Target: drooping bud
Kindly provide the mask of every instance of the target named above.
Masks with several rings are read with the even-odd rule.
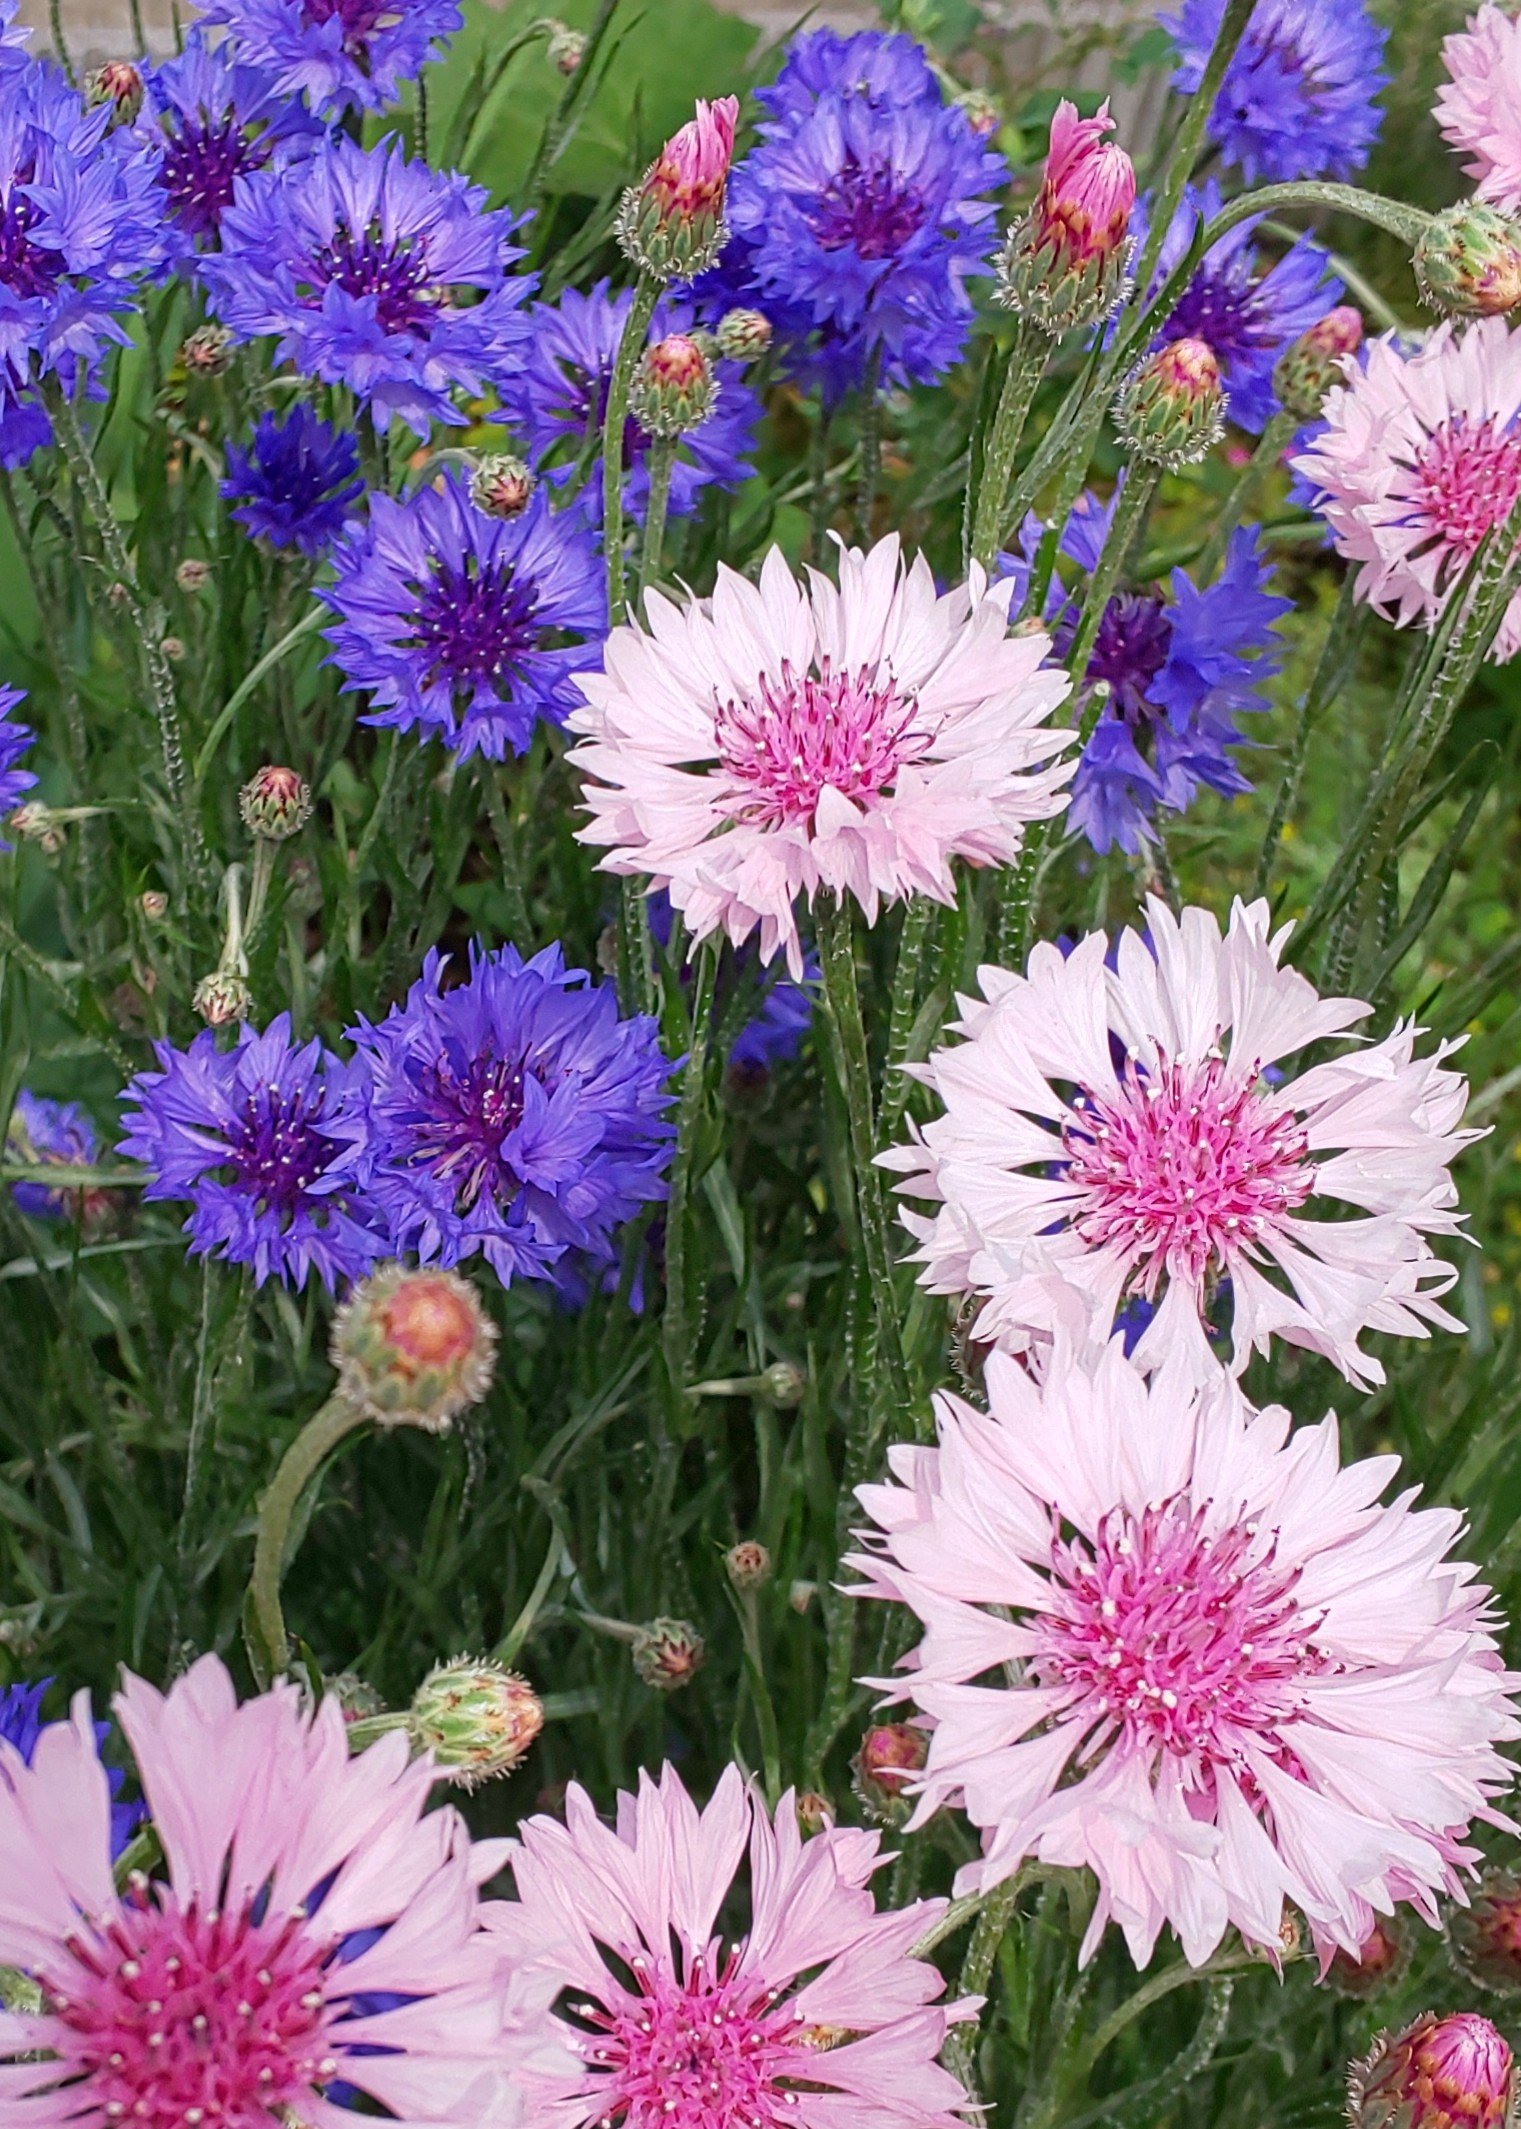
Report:
[[[1343,360],[1360,348],[1364,331],[1362,315],[1350,305],[1336,306],[1281,353],[1273,371],[1273,388],[1283,408],[1301,422],[1317,418],[1331,387],[1343,381]]]
[[[724,312],[716,331],[716,341],[719,354],[726,359],[747,362],[755,359],[766,352],[774,338],[771,320],[762,311],[741,307]]]
[[[834,1811],[829,1799],[820,1792],[811,1790],[798,1792],[795,1801],[795,1808],[800,1830],[806,1839],[834,1823]]]
[[[1476,2014],[1460,2013],[1439,2018],[1427,2012],[1396,2035],[1381,2034],[1367,2060],[1349,2070],[1349,2129],[1504,2129],[1511,2116],[1515,2079],[1512,2049],[1490,2021]]]
[[[1218,361],[1206,342],[1189,336],[1163,345],[1145,356],[1122,385],[1115,401],[1114,420],[1120,439],[1131,457],[1166,470],[1177,470],[1202,458],[1223,432],[1223,392]]]
[[[251,835],[263,841],[282,842],[297,834],[312,815],[311,787],[293,770],[282,765],[268,764],[256,771],[239,793],[239,808],[244,824]]]
[[[186,655],[186,646],[182,638],[172,635],[165,635],[160,640],[160,649],[165,659],[172,663],[182,662]]]
[[[180,358],[187,373],[199,376],[214,376],[223,374],[228,366],[233,343],[231,331],[220,324],[208,323],[195,329],[183,343]]]
[[[802,1401],[807,1389],[806,1377],[793,1362],[781,1360],[772,1363],[763,1371],[764,1393],[770,1403],[782,1410],[795,1409]]]
[[[641,270],[666,281],[691,278],[714,264],[724,240],[723,208],[740,106],[733,96],[696,104],[695,116],[667,142],[639,185],[627,189],[618,214],[617,235],[626,256]]]
[[[772,1566],[770,1552],[757,1540],[742,1540],[731,1547],[725,1556],[726,1571],[734,1588],[742,1594],[756,1591],[769,1580]]]
[[[1447,1916],[1448,1945],[1452,1958],[1464,1975],[1480,1987],[1503,1996],[1521,1993],[1521,1877],[1509,1872],[1495,1871],[1485,1873],[1467,1908],[1452,1907]]]
[[[1409,1930],[1401,1920],[1394,1916],[1377,1919],[1355,1958],[1338,1949],[1325,1973],[1326,1985],[1337,1993],[1354,2000],[1364,2000],[1395,1984],[1409,1967],[1412,1949]]]
[[[204,977],[197,985],[192,998],[193,1009],[211,1028],[221,1027],[246,1019],[252,1007],[252,993],[246,980],[233,970],[218,969]]]
[[[209,584],[212,574],[211,565],[200,557],[186,557],[176,566],[175,579],[177,587],[189,596],[197,594]]]
[[[640,1628],[632,1644],[632,1660],[636,1673],[643,1683],[659,1691],[675,1691],[689,1684],[705,1659],[705,1643],[695,1627],[686,1621],[661,1617]]]
[[[1054,115],[1041,190],[1034,206],[1010,231],[998,261],[995,299],[1051,337],[1104,321],[1126,294],[1132,245],[1127,231],[1136,191],[1134,167],[1124,149],[1103,137],[1114,128],[1106,103],[1093,119],[1081,120],[1073,104],[1063,99]]]
[[[407,1730],[415,1749],[430,1751],[437,1765],[448,1770],[457,1785],[470,1790],[519,1766],[542,1728],[545,1714],[538,1696],[524,1678],[494,1663],[461,1658],[434,1668],[418,1688],[409,1711]]]
[[[874,1726],[865,1732],[852,1764],[853,1790],[866,1815],[877,1823],[900,1827],[911,1814],[911,1801],[904,1793],[906,1781],[925,1767],[929,1740],[924,1730],[904,1722]]]
[[[168,913],[169,901],[167,894],[160,890],[144,890],[139,898],[139,906],[144,919],[151,923],[161,922]]]
[[[19,839],[37,844],[48,855],[56,855],[64,848],[65,838],[63,826],[55,810],[41,800],[25,800],[8,817],[7,826]]]
[[[117,60],[106,63],[89,76],[86,86],[87,101],[95,108],[108,103],[114,107],[113,122],[129,126],[137,118],[143,101],[144,83],[140,69],[130,61]]]
[[[549,64],[562,74],[570,75],[579,71],[582,60],[586,57],[586,40],[580,30],[573,30],[568,23],[556,21],[550,29],[549,42],[545,48],[549,55]]]
[[[384,1704],[380,1695],[370,1683],[353,1671],[344,1671],[324,1680],[326,1693],[337,1702],[346,1724],[368,1720],[383,1713]]]
[[[474,507],[484,515],[498,519],[509,520],[520,516],[527,507],[537,484],[536,476],[524,460],[511,454],[493,454],[480,458],[470,475],[470,496]]]
[[[651,345],[641,360],[632,382],[629,405],[636,422],[651,436],[674,437],[699,427],[711,415],[718,389],[710,358],[693,336],[672,333]]]
[[[358,1282],[334,1319],[329,1354],[339,1374],[338,1394],[384,1426],[410,1425],[434,1432],[445,1431],[455,1414],[484,1397],[493,1378],[497,1333],[469,1282],[450,1270],[408,1270],[401,1264],[388,1264]]]
[[[1458,202],[1433,217],[1416,245],[1412,263],[1420,297],[1429,306],[1444,313],[1465,316],[1503,315],[1521,305],[1521,222],[1479,199]]]

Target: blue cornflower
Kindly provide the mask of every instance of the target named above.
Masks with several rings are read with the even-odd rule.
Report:
[[[279,335],[278,355],[312,378],[349,387],[383,428],[396,418],[424,438],[434,420],[458,425],[464,419],[449,396],[454,387],[477,392],[528,336],[523,306],[534,288],[532,277],[507,272],[522,252],[509,242],[515,223],[506,211],[488,209],[486,192],[457,173],[438,172],[406,159],[394,137],[367,151],[340,134],[302,165],[299,184],[270,168],[241,181],[221,226],[222,249],[201,263],[212,308],[236,336]]]
[[[288,96],[305,95],[313,111],[330,118],[351,110],[377,111],[395,100],[401,82],[414,78],[463,23],[457,0],[403,0],[399,6],[383,0],[203,0],[201,20],[224,29],[237,58],[270,74],[276,89]]]
[[[578,511],[553,512],[546,488],[538,487],[524,512],[513,520],[492,519],[473,507],[466,481],[452,469],[438,487],[425,487],[403,501],[376,494],[367,521],[351,528],[335,553],[336,576],[321,594],[339,618],[326,632],[347,687],[368,690],[374,705],[365,722],[443,736],[456,754],[499,758],[526,750],[539,715],[558,722],[582,701],[570,676],[597,661],[606,627],[606,593],[598,543]]]
[[[1376,99],[1389,77],[1382,64],[1388,32],[1371,18],[1361,0],[1260,0],[1227,71],[1208,123],[1209,137],[1249,183],[1319,177],[1350,178],[1364,166],[1382,123]],[[1160,18],[1180,51],[1173,86],[1191,95],[1198,89],[1224,14],[1224,0],[1184,0],[1176,16]]]
[[[96,1161],[99,1149],[98,1133],[85,1110],[79,1104],[40,1097],[23,1087],[17,1093],[6,1133],[5,1148],[11,1158],[29,1163],[68,1166],[90,1166]],[[60,1188],[37,1182],[21,1181],[11,1186],[14,1199],[19,1208],[36,1218],[65,1219],[85,1210],[84,1194],[78,1187]]]
[[[658,1021],[648,1015],[619,1019],[615,991],[566,966],[557,944],[524,961],[511,945],[492,953],[474,946],[466,983],[443,989],[444,959],[432,951],[406,1000],[381,1023],[351,1030],[367,1074],[368,1151],[364,1189],[393,1250],[450,1266],[481,1252],[505,1283],[517,1278],[547,1279],[568,1250],[611,1262],[616,1231],[643,1206],[663,1198],[673,1128],[665,1119],[673,1066],[660,1049]]]
[[[28,57],[27,48],[32,33],[30,29],[17,26],[16,19],[19,9],[19,0],[0,0],[0,72],[26,65]]]
[[[14,1748],[26,1766],[31,1764],[45,1724],[41,1712],[41,1702],[54,1681],[46,1677],[33,1685],[14,1684],[0,1691],[0,1739]],[[107,1765],[105,1769],[111,1798],[111,1853],[113,1860],[124,1851],[143,1816],[143,1806],[118,1800],[126,1778],[122,1769]],[[102,1720],[92,1723],[98,1749],[109,1736],[110,1725]]]
[[[857,341],[893,381],[932,381],[947,372],[963,351],[973,310],[963,283],[968,274],[986,271],[997,234],[993,198],[1007,176],[1004,161],[980,140],[962,110],[942,103],[939,88],[921,50],[908,38],[870,33],[846,40],[822,30],[796,39],[776,84],[757,96],[770,115],[759,127],[760,143],[731,173],[726,214],[735,236],[748,247],[757,300],[799,305],[834,340]]]
[[[528,315],[531,336],[521,358],[497,380],[505,419],[524,447],[525,454],[555,485],[570,481],[578,461],[600,445],[603,416],[617,349],[634,296],[630,288],[613,295],[605,278],[586,293],[567,287],[553,304],[536,304]],[[740,364],[718,360],[713,367],[719,388],[712,415],[680,439],[672,471],[669,507],[674,516],[694,511],[705,487],[737,488],[754,470],[749,458],[762,409],[756,396],[743,382]],[[648,493],[648,435],[631,416],[625,423],[624,456],[628,471],[626,504],[633,516],[642,515]],[[694,319],[691,305],[667,301],[657,307],[650,338],[687,330]],[[582,487],[582,501],[595,518],[600,518],[601,481],[594,476]]]
[[[194,1208],[185,1224],[192,1252],[252,1266],[259,1285],[272,1276],[299,1287],[314,1271],[331,1291],[337,1280],[360,1276],[379,1254],[376,1240],[361,1223],[354,1179],[365,1136],[355,1096],[354,1073],[315,1041],[299,1047],[292,1041],[289,1014],[280,1014],[262,1034],[244,1025],[233,1049],[220,1049],[212,1029],[203,1030],[183,1052],[165,1041],[154,1046],[160,1070],[139,1073],[125,1091],[127,1134],[116,1149],[153,1171],[143,1195],[150,1200],[188,1199]]]
[[[187,250],[216,239],[224,213],[233,201],[236,179],[267,167],[287,169],[295,156],[311,150],[324,137],[321,125],[264,71],[231,62],[227,47],[212,49],[199,30],[193,30],[179,55],[145,72],[143,103],[135,126],[154,160],[158,181]]]
[[[363,493],[357,441],[351,434],[333,429],[304,404],[298,404],[283,421],[268,411],[261,417],[246,453],[230,444],[225,448],[226,476],[219,486],[222,497],[233,506],[230,515],[252,535],[277,548],[295,547],[311,559],[325,552],[339,538],[353,505]]]
[[[0,684],[0,825],[8,817],[38,780],[35,774],[19,764],[34,742],[35,735],[30,727],[8,715],[24,698],[24,692]],[[8,850],[13,846],[0,837],[0,850]]]
[[[0,108],[0,404],[19,396],[44,373],[55,373],[68,391],[89,380],[107,345],[128,340],[121,319],[134,308],[140,278],[157,270],[164,257],[162,198],[155,185],[152,159],[128,128],[111,129],[113,110],[108,104],[90,112],[56,69],[29,62],[4,69]]]
[[[0,377],[0,469],[11,471],[25,467],[38,451],[51,445],[53,438],[52,424],[47,411],[35,397],[12,398],[6,395]]]

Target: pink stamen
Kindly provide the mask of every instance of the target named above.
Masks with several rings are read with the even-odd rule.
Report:
[[[1448,552],[1450,570],[1456,571],[1472,556],[1488,533],[1507,519],[1521,495],[1521,428],[1501,429],[1494,418],[1472,423],[1459,415],[1432,433],[1422,448],[1415,466],[1414,496],[1434,536]]]
[[[916,726],[918,704],[890,682],[877,684],[865,669],[853,674],[835,672],[825,659],[816,675],[796,676],[784,665],[781,686],[762,680],[757,695],[720,705],[714,723],[719,761],[739,786],[730,809],[735,818],[757,825],[776,826],[811,821],[823,790],[829,786],[859,805],[888,794],[900,769],[928,753],[934,734]]]

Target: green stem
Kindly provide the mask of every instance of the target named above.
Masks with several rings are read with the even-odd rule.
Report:
[[[698,948],[691,1005],[691,1034],[683,1073],[666,1221],[666,1291],[662,1338],[668,1375],[676,1395],[683,1396],[691,1370],[695,1333],[688,1297],[687,1251],[693,1164],[704,1108],[718,956],[717,940],[710,937]]]
[[[917,1016],[919,980],[927,939],[937,906],[925,896],[914,896],[907,904],[902,921],[889,1022],[881,1108],[878,1121],[884,1144],[892,1139],[906,1104],[909,1084],[903,1073]]]
[[[1083,688],[1088,664],[1107,605],[1152,499],[1159,477],[1159,468],[1132,460],[1115,499],[1109,529],[1085,592],[1077,634],[1064,658],[1076,689]]]
[[[996,412],[984,451],[982,474],[977,496],[969,557],[989,569],[1000,544],[1006,498],[1016,453],[1033,399],[1045,370],[1050,345],[1037,330],[1021,320],[1008,357]]]
[[[388,733],[380,784],[374,805],[349,860],[345,886],[346,920],[345,928],[351,961],[357,964],[361,953],[361,889],[364,868],[389,811],[400,756],[401,734],[393,729]]]
[[[345,1437],[367,1422],[362,1411],[335,1395],[310,1419],[285,1453],[259,1508],[253,1568],[248,1591],[248,1620],[260,1646],[250,1645],[250,1657],[257,1674],[265,1681],[286,1671],[289,1651],[280,1592],[287,1564],[285,1556],[290,1527],[303,1494],[331,1453]]]
[[[1314,673],[1298,716],[1294,737],[1257,862],[1250,899],[1255,900],[1265,895],[1285,824],[1296,805],[1304,773],[1310,737],[1316,721],[1339,692],[1353,664],[1361,634],[1360,619],[1355,596],[1356,571],[1346,571]]]
[[[828,456],[831,415],[828,405],[821,400],[818,418],[813,427],[809,444],[810,523],[809,558],[817,566],[823,562],[829,529]]]
[[[77,87],[77,75],[63,34],[61,0],[49,0],[49,19],[51,40],[57,57],[70,84]]]
[[[858,528],[863,544],[870,545],[874,507],[881,471],[881,347],[871,354],[862,388],[863,398],[859,437],[860,458],[857,507]]]
[[[501,884],[507,903],[508,926],[514,941],[526,952],[532,937],[520,849],[501,785],[498,765],[482,756],[478,765],[478,777],[502,868]]]
[[[90,1025],[67,987],[37,951],[21,935],[7,917],[0,915],[0,950],[13,956],[45,990],[70,1023],[107,1055],[125,1080],[136,1068],[125,1050],[108,1034]]]
[[[661,435],[653,439],[648,457],[649,491],[637,586],[641,593],[658,578],[666,528],[672,474],[679,438],[674,435]]]
[[[653,274],[643,273],[639,279],[616,353],[604,415],[602,455],[603,497],[603,539],[606,560],[609,626],[616,626],[625,619],[625,578],[623,494],[625,478],[624,444],[631,386],[636,365],[644,348],[654,310],[663,286]]]
[[[1223,562],[1231,536],[1243,519],[1263,480],[1278,464],[1298,425],[1296,417],[1281,408],[1268,422],[1248,463],[1242,470],[1219,515],[1198,562],[1197,580],[1202,586],[1212,580]]]
[[[1018,1900],[1026,1880],[1020,1872],[993,1889],[984,1899],[961,1969],[956,1996],[981,1995],[985,1990],[1003,1940],[1015,1916]],[[955,2027],[944,2049],[946,2066],[962,2083],[974,2108],[977,2102],[976,2055],[981,2020]],[[981,2113],[968,2110],[968,2119],[981,2120]]]

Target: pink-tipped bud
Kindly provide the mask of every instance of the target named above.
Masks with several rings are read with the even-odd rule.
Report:
[[[520,1764],[544,1725],[542,1701],[524,1678],[491,1661],[461,1658],[434,1668],[419,1686],[411,1706],[407,1728],[414,1748],[430,1752],[436,1764],[448,1771],[456,1785],[468,1790],[512,1771]]]
[[[716,330],[717,351],[726,359],[741,361],[753,361],[768,350],[773,338],[773,328],[770,320],[762,311],[742,307],[730,310],[721,317]]]
[[[177,587],[184,593],[191,596],[197,595],[211,583],[213,571],[210,564],[204,558],[191,556],[183,559],[176,567],[175,580]]]
[[[738,100],[731,96],[711,102],[697,101],[694,118],[669,139],[639,185],[628,189],[620,210],[617,232],[626,255],[642,270],[664,280],[687,279],[711,266],[723,242],[723,208],[739,112]]]
[[[549,59],[559,73],[567,77],[573,76],[579,69],[584,59],[587,45],[586,36],[554,18],[550,24],[546,48]]]
[[[1329,390],[1343,379],[1345,360],[1360,348],[1364,332],[1363,317],[1353,306],[1341,305],[1328,312],[1287,348],[1279,358],[1273,373],[1274,390],[1284,409],[1302,421],[1317,419]]]
[[[1451,1909],[1447,1918],[1448,1946],[1456,1966],[1476,1985],[1503,1996],[1521,1994],[1521,1877],[1507,1871],[1486,1872],[1468,1907]]]
[[[1439,2018],[1427,2012],[1394,2036],[1381,2035],[1367,2059],[1349,2072],[1349,2129],[1504,2129],[1511,2116],[1516,2070],[1510,2047],[1492,2023],[1478,2014],[1460,2013]]]
[[[144,97],[144,82],[140,69],[129,60],[109,61],[91,74],[86,85],[87,99],[92,106],[113,105],[113,121],[122,124],[131,124],[138,116]]]
[[[854,1792],[867,1816],[881,1824],[900,1825],[910,1816],[911,1800],[904,1794],[907,1781],[925,1768],[929,1740],[924,1730],[904,1722],[874,1726],[865,1732],[852,1766]]]
[[[657,1618],[638,1630],[631,1651],[634,1669],[643,1683],[659,1691],[668,1692],[680,1689],[690,1683],[705,1659],[705,1643],[695,1627],[685,1620]]]
[[[1355,1957],[1338,1949],[1325,1973],[1326,1984],[1338,1994],[1356,2000],[1368,1999],[1401,1979],[1410,1964],[1412,1946],[1408,1928],[1397,1917],[1377,1918]]]
[[[742,1594],[751,1593],[762,1587],[770,1578],[772,1567],[770,1552],[759,1540],[741,1540],[730,1548],[725,1557],[725,1566],[732,1585]]]
[[[473,468],[470,479],[470,493],[473,506],[485,516],[506,520],[520,516],[527,507],[537,484],[536,476],[524,460],[509,454],[491,454],[480,459]]]
[[[1461,316],[1505,315],[1521,306],[1521,221],[1482,200],[1461,201],[1433,216],[1416,245],[1412,265],[1421,300],[1442,313]]]
[[[448,1270],[409,1270],[391,1263],[360,1280],[334,1318],[329,1353],[339,1375],[338,1394],[382,1426],[409,1425],[437,1433],[447,1428],[455,1414],[484,1397],[493,1378],[497,1333],[469,1282]]]
[[[1052,336],[1100,323],[1126,294],[1130,251],[1129,222],[1137,191],[1133,164],[1124,149],[1104,137],[1114,129],[1107,102],[1093,119],[1080,119],[1073,103],[1063,100],[1052,121],[1049,150],[1039,195],[1031,212],[1011,230],[999,263],[998,300]]]
[[[231,332],[221,325],[208,323],[196,328],[183,343],[180,358],[187,373],[199,376],[221,375],[228,367],[233,342]]]
[[[1223,390],[1218,361],[1206,342],[1188,336],[1162,345],[1146,356],[1126,380],[1115,400],[1115,423],[1122,443],[1133,458],[1166,470],[1176,470],[1201,458],[1222,433]]]
[[[246,980],[235,971],[218,969],[202,979],[197,985],[192,998],[193,1009],[211,1027],[216,1028],[243,1021],[252,1009],[252,993]]]
[[[310,788],[297,772],[286,766],[270,764],[260,768],[241,790],[239,801],[241,816],[248,831],[258,839],[273,842],[285,841],[298,832],[312,816],[312,801]]]
[[[650,435],[671,437],[693,430],[709,418],[719,389],[710,358],[697,338],[673,332],[649,346],[632,381],[629,405],[635,419]]]

